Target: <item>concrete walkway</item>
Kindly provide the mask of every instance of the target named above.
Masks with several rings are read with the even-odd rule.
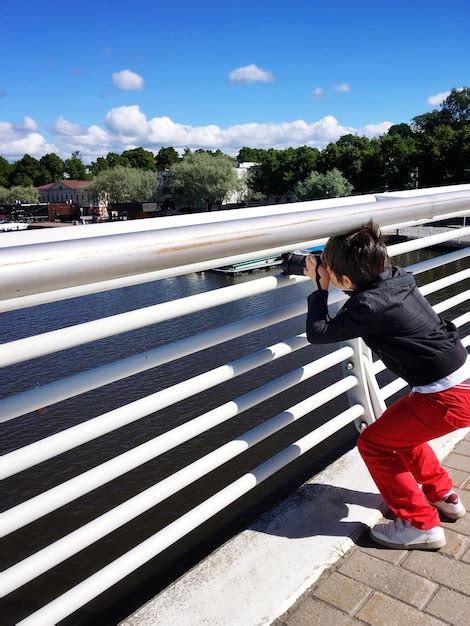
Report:
[[[366,533],[345,556],[322,574],[313,586],[281,617],[274,621],[273,626],[340,626],[354,624],[370,624],[376,626],[435,626],[449,624],[466,626],[470,625],[470,513],[456,522],[444,522],[448,546],[436,552],[391,550],[373,546]],[[467,434],[443,463],[453,478],[455,486],[466,507],[470,512],[470,434]]]

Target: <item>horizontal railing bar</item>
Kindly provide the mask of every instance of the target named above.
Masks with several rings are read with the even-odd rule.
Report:
[[[160,270],[114,279],[96,282],[78,286],[43,292],[37,294],[4,300],[0,300],[0,312],[10,311],[73,298],[154,281],[206,270],[221,266],[252,259],[254,252],[234,256],[172,268],[167,270]],[[459,217],[464,217],[468,214],[468,210],[440,215],[430,219],[413,220],[389,226],[384,226],[381,231],[385,233],[401,228],[423,224],[428,224],[438,220]],[[255,255],[264,256],[276,255],[296,249],[302,249],[323,244],[328,239],[322,238],[259,251]]]
[[[200,333],[129,357],[82,372],[70,376],[14,395],[0,400],[0,422],[10,420],[27,413],[117,381],[233,339],[303,314],[306,308],[305,302],[301,301],[260,315],[248,317],[236,322]],[[342,294],[337,293],[336,301],[341,300]]]
[[[333,209],[337,206],[345,206],[363,204],[367,202],[375,202],[375,194],[370,194],[362,196],[349,196],[342,198],[336,198],[269,205],[223,210],[211,212],[202,212],[169,216],[163,216],[153,219],[145,219],[107,222],[95,224],[91,228],[74,228],[46,229],[40,232],[30,230],[18,232],[12,232],[5,243],[8,247],[50,242],[101,237],[105,235],[111,235],[160,230],[183,226],[189,226],[219,222],[231,221],[235,219],[247,219],[256,217],[292,213],[322,209]],[[445,193],[470,191],[470,188],[450,189],[446,187]]]
[[[251,295],[265,293],[272,290],[308,280],[309,277],[280,275],[265,277],[239,285],[234,285],[135,310],[20,339],[5,343],[0,346],[0,368],[49,354],[81,345],[171,319],[235,301]],[[390,246],[390,256],[401,253],[395,246]]]
[[[398,378],[381,388],[381,394],[384,400],[388,399],[390,397],[408,385],[406,381],[401,378]]]
[[[462,281],[466,280],[470,278],[470,268],[468,268],[455,273],[449,276],[444,277],[440,279],[435,280],[420,287],[421,293],[425,296],[445,288]]]
[[[464,325],[468,323],[470,323],[470,311],[466,312],[453,320],[452,321],[456,327],[459,327]]]
[[[179,276],[192,273],[204,271],[212,268],[253,259],[253,252],[240,255],[191,264],[165,270],[161,270],[120,278],[51,291],[5,300],[0,300],[0,312],[4,312],[37,305],[111,290]],[[284,252],[289,252],[295,249],[302,249],[326,243],[326,238],[311,241],[301,242],[284,246],[280,249],[274,248],[259,251],[256,256],[275,256]]]
[[[290,372],[282,376],[202,414],[152,439],[74,477],[4,512],[0,524],[0,536],[4,536],[91,491],[188,441],[278,394],[280,388],[284,391],[297,384],[298,377]],[[314,361],[307,368],[295,370],[306,379],[316,375],[352,356],[352,348],[346,346]],[[5,464],[2,477],[9,477],[25,469],[18,454],[10,453]],[[301,348],[304,340],[304,336],[292,338],[291,343],[293,349]]]
[[[125,378],[201,350],[243,335],[258,329],[305,313],[307,309],[306,301],[300,301],[282,309],[278,309],[261,316],[251,317],[217,329],[213,329],[192,337],[104,365],[13,395],[0,401],[0,422],[10,420],[25,414]],[[416,274],[453,261],[457,258],[456,251],[409,266],[407,269]],[[331,293],[329,297],[330,305],[344,300],[344,293],[336,291]],[[298,282],[311,279],[297,276]],[[173,301],[175,308],[180,308],[177,301]],[[458,251],[460,259],[462,251]],[[470,254],[469,247],[466,254]]]
[[[5,596],[117,529],[232,459],[316,409],[356,386],[359,382],[355,376],[348,376],[253,428],[171,475],[88,523],[14,565],[3,572],[3,581],[0,585],[0,597]]]
[[[432,235],[430,235],[395,244],[389,246],[389,255],[394,256],[413,251],[426,247],[428,247],[470,235],[470,227],[464,227]]]
[[[20,622],[22,626],[42,626],[60,621],[134,571],[203,523],[253,489],[265,480],[330,436],[362,415],[364,411],[362,406],[354,405],[314,431],[303,437],[232,483],[111,563]]]
[[[224,210],[215,212],[203,212],[170,216],[162,216],[155,219],[118,221],[94,224],[92,228],[85,231],[81,228],[53,229],[46,229],[40,232],[30,230],[12,233],[2,245],[9,246],[26,245],[63,240],[78,239],[130,232],[135,232],[180,226],[188,226],[199,224],[268,215],[272,215],[324,208],[331,208],[375,202],[382,203],[385,199],[383,194],[366,194],[359,196],[351,196],[327,199],[251,207]],[[444,186],[440,188],[420,188],[417,193],[412,195],[424,196],[463,191],[470,191],[470,185],[460,185]],[[408,197],[392,192],[387,194],[386,201],[398,197]]]
[[[138,420],[147,415],[172,405],[186,398],[213,387],[248,371],[255,367],[260,357],[259,352],[226,365],[203,373],[133,402],[113,410],[4,455],[0,461],[1,467],[0,477],[8,477],[101,436]],[[327,368],[327,363],[334,364],[343,361],[343,353],[334,352],[265,384],[251,392],[256,397],[267,399],[269,393],[275,395]],[[270,361],[275,360],[269,348],[263,351]],[[278,344],[275,348],[281,357],[285,349]],[[298,344],[303,343],[302,339],[296,339]]]
[[[0,367],[4,367],[59,351],[67,349],[140,328],[236,301],[251,296],[265,293],[299,282],[296,276],[281,275],[269,276],[257,280],[200,293],[115,315],[63,328],[5,343],[0,346]]]
[[[306,241],[348,232],[379,216],[380,225],[389,225],[411,218],[431,217],[454,210],[470,209],[470,191],[392,200],[382,203],[372,203],[333,209],[322,209],[272,216],[257,217],[185,227],[179,227],[136,233],[104,236],[96,238],[13,247],[0,250],[0,299],[8,299],[54,289],[88,283],[91,275],[98,281],[200,262],[233,254],[254,253],[262,249],[288,245],[297,240],[299,231],[305,233]],[[66,257],[69,263],[57,262]],[[20,258],[17,248],[22,248]]]
[[[297,384],[296,379],[292,380],[292,376],[288,374],[257,389],[248,392],[176,427],[69,480],[11,508],[3,513],[0,524],[0,537],[7,535],[116,478],[205,432],[231,419],[279,393],[279,385],[284,390]],[[311,377],[351,357],[353,353],[352,348],[346,346],[319,359],[305,372],[304,376]],[[17,466],[18,456],[13,456],[5,465],[8,477],[26,468]]]
[[[466,290],[462,292],[445,300],[444,300],[433,306],[434,311],[439,314],[448,310],[464,302],[470,298],[470,290]]]
[[[461,260],[470,256],[470,246],[468,247],[458,249],[452,252],[436,256],[412,265],[404,267],[408,271],[412,271],[413,274],[417,274],[425,272],[447,264]]]

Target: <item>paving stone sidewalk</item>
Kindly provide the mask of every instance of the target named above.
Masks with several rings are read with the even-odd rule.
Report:
[[[447,541],[447,546],[436,552],[391,550],[374,546],[367,535],[361,537],[347,554],[332,567],[325,571],[312,588],[306,592],[288,612],[274,622],[274,626],[339,626],[357,624],[370,624],[374,626],[407,626],[470,625],[470,433],[455,448],[443,463],[454,481],[455,486],[469,513],[457,522],[444,522]]]

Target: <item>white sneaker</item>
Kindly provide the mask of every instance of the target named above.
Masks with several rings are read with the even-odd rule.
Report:
[[[438,511],[444,514],[447,519],[453,520],[457,520],[461,518],[466,515],[466,510],[457,493],[451,492],[447,497],[441,500],[431,503]]]
[[[370,536],[373,541],[381,545],[394,549],[408,549],[435,550],[444,547],[446,543],[444,531],[441,526],[436,526],[430,529],[419,529],[413,526],[410,522],[398,518],[391,522],[383,524],[379,524],[370,530]]]

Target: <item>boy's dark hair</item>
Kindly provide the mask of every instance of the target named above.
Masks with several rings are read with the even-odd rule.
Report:
[[[362,289],[372,283],[378,274],[391,267],[390,261],[385,243],[378,226],[371,221],[360,229],[347,234],[330,237],[326,245],[322,256],[323,260],[340,280],[346,275],[358,289]]]

